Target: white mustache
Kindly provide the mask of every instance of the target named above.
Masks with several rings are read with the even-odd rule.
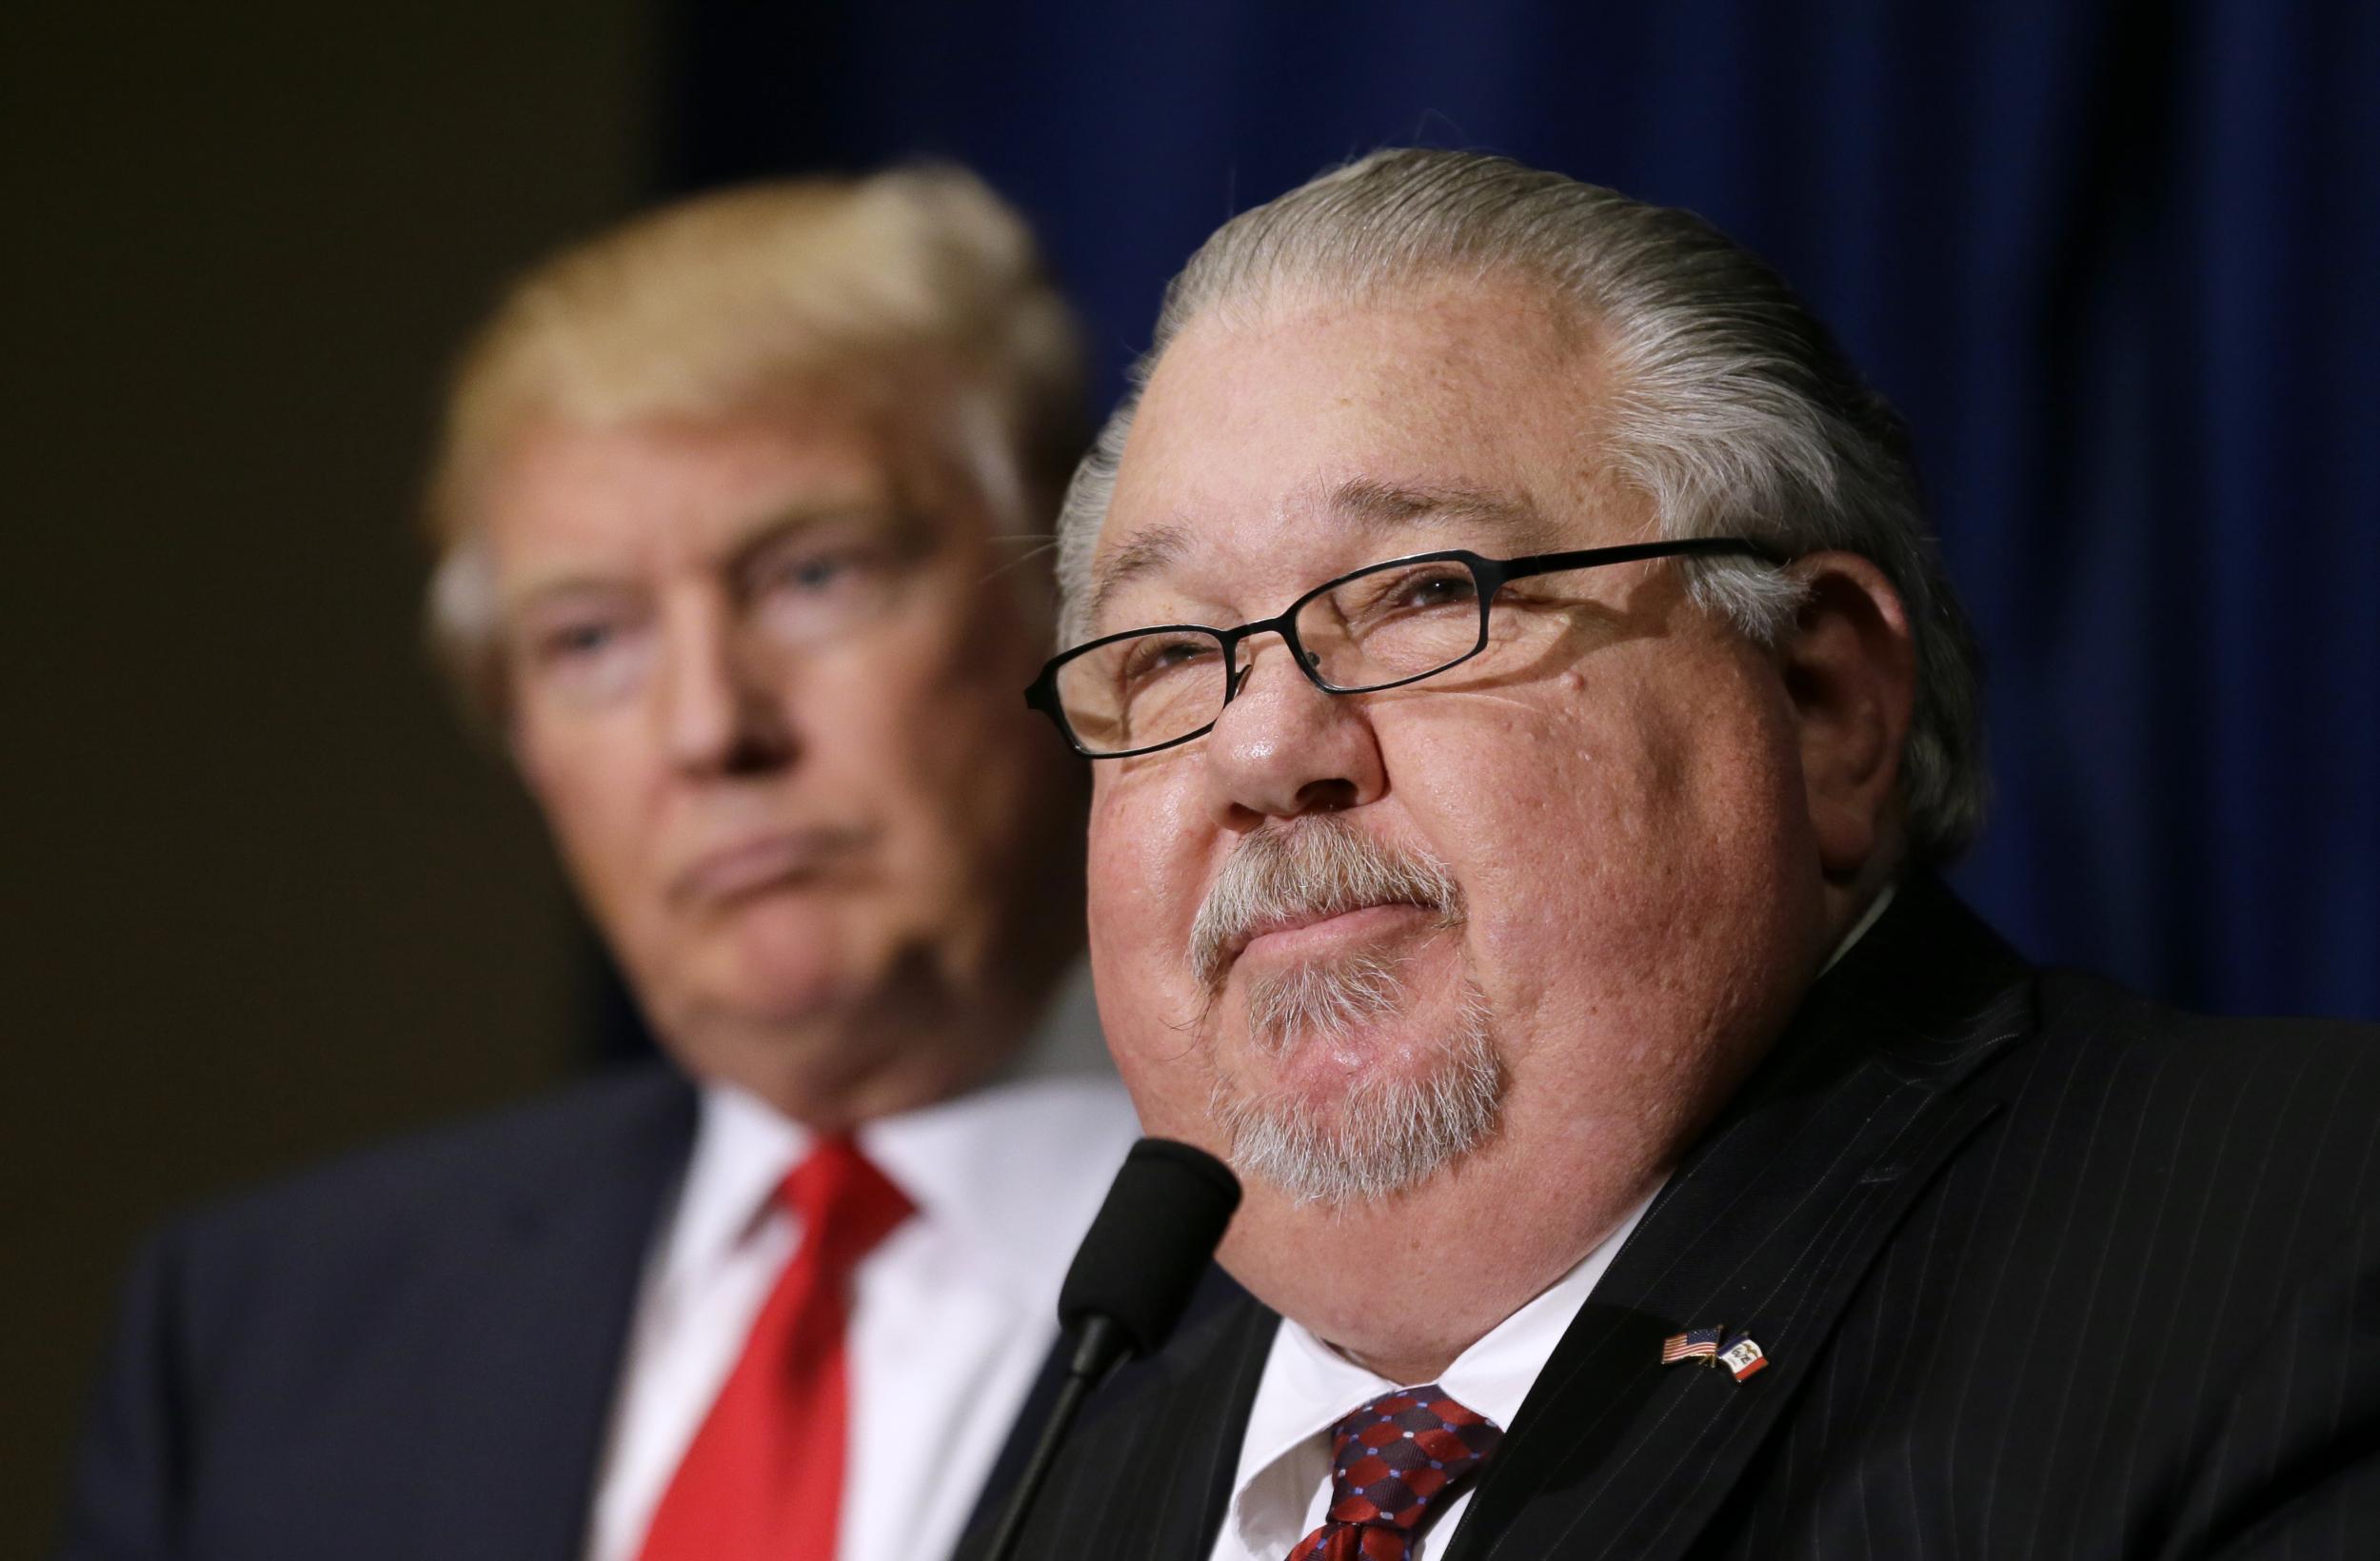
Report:
[[[1285,824],[1268,824],[1248,835],[1234,850],[1207,892],[1191,928],[1188,955],[1194,975],[1210,992],[1220,987],[1235,956],[1251,939],[1276,926],[1299,924],[1378,904],[1410,903],[1436,912],[1442,926],[1458,925],[1464,917],[1462,892],[1445,864],[1425,854],[1391,847],[1335,816],[1322,813]]]

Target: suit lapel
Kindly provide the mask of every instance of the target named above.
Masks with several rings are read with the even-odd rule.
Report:
[[[575,1561],[581,1551],[614,1389],[652,1229],[689,1153],[695,1115],[693,1091],[682,1085],[644,1103],[645,1109],[585,1163],[558,1166],[550,1186],[491,1207],[478,1264],[457,1265],[452,1310],[459,1320],[436,1397],[443,1420],[423,1451],[426,1552],[458,1561]]]
[[[1141,1542],[1115,1553],[1150,1557],[1152,1561],[1206,1561],[1227,1512],[1246,1422],[1253,1405],[1280,1319],[1255,1300],[1243,1298],[1217,1317],[1214,1347],[1201,1353],[1195,1369],[1179,1373],[1171,1390],[1180,1435],[1161,1487],[1140,1511]],[[1191,1448],[1210,1451],[1205,1459],[1181,1454]]]
[[[1235,1289],[1220,1311],[1142,1369],[1157,1378],[1145,1391],[1119,1380],[1108,1400],[1134,1406],[1121,1421],[1079,1427],[1077,1436],[1129,1436],[1136,1442],[1109,1463],[1121,1473],[1096,1500],[1096,1512],[1074,1514],[1067,1537],[1081,1542],[1052,1548],[1050,1554],[1110,1554],[1140,1561],[1206,1561],[1225,1518],[1246,1424],[1280,1319]]]
[[[1935,1174],[2000,1106],[1982,1087],[1959,1087],[2032,1024],[2029,974],[2017,958],[1931,879],[1905,884],[1892,909],[1814,992],[1774,1053],[1672,1177],[1557,1348],[1485,1474],[1445,1561],[1548,1555],[1673,1557],[1688,1547],[1797,1391],[1887,1237]],[[1721,1325],[1756,1340],[1770,1364],[1741,1383],[1715,1364],[1658,1365],[1661,1340],[1688,1329]]]

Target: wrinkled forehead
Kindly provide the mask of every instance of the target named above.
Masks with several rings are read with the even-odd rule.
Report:
[[[1136,524],[1111,524],[1094,566],[1082,618],[1095,634],[1139,622],[1163,599],[1236,600],[1242,594],[1294,594],[1330,575],[1408,554],[1457,546],[1493,556],[1516,556],[1569,546],[1577,533],[1518,488],[1419,477],[1409,480],[1363,473],[1308,483],[1254,524],[1232,524],[1231,516],[1197,507],[1161,511]]]
[[[1603,470],[1601,380],[1576,329],[1557,326],[1540,298],[1490,287],[1354,304],[1317,303],[1195,323],[1167,348],[1133,419],[1076,620],[1091,635],[1132,624],[1165,601],[1228,602],[1257,615],[1333,573],[1412,552],[1457,546],[1500,557],[1628,539],[1647,519]]]

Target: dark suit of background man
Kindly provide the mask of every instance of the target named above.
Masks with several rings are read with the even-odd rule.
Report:
[[[1019,563],[1050,517],[1081,428],[1077,332],[1018,219],[967,176],[932,170],[729,191],[658,213],[553,260],[511,293],[464,362],[432,494],[434,636],[541,803],[565,862],[671,1061],[248,1197],[169,1230],[142,1264],[74,1496],[69,1550],[77,1556],[632,1558],[803,1556],[909,1561],[946,1552],[964,1525],[1051,1343],[1058,1277],[1135,1127],[1101,1048],[1080,964],[1081,774],[1015,696],[1046,647],[1047,586]]]
[[[2380,1554],[2380,1044],[2368,1029],[2191,1018],[2084,978],[2033,972],[1931,876],[1973,828],[1983,785],[1971,650],[1936,563],[1898,424],[1773,273],[1697,220],[1491,157],[1390,151],[1333,173],[1226,225],[1176,281],[1143,382],[1078,479],[1061,525],[1069,645],[1038,693],[1097,763],[1088,900],[1102,1019],[1147,1127],[1227,1153],[1249,1185],[1223,1260],[1256,1297],[1179,1339],[1149,1386],[1077,1437],[1037,1512],[1033,1557],[1212,1558],[2333,1556]]]

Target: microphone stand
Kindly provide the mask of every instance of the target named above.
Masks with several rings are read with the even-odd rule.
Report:
[[[1086,1318],[1044,1428],[1010,1498],[983,1561],[1012,1561],[1036,1497],[1084,1399],[1128,1352],[1127,1342],[1110,1317],[1095,1314]]]
[[[1059,1297],[1058,1315],[1074,1342],[1054,1405],[982,1561],[1011,1561],[1022,1538],[1028,1514],[1054,1464],[1067,1432],[1088,1395],[1127,1357],[1154,1353],[1173,1331],[1209,1262],[1240,1198],[1240,1184],[1222,1163],[1191,1145],[1145,1137],[1131,1148],[1072,1263]]]

